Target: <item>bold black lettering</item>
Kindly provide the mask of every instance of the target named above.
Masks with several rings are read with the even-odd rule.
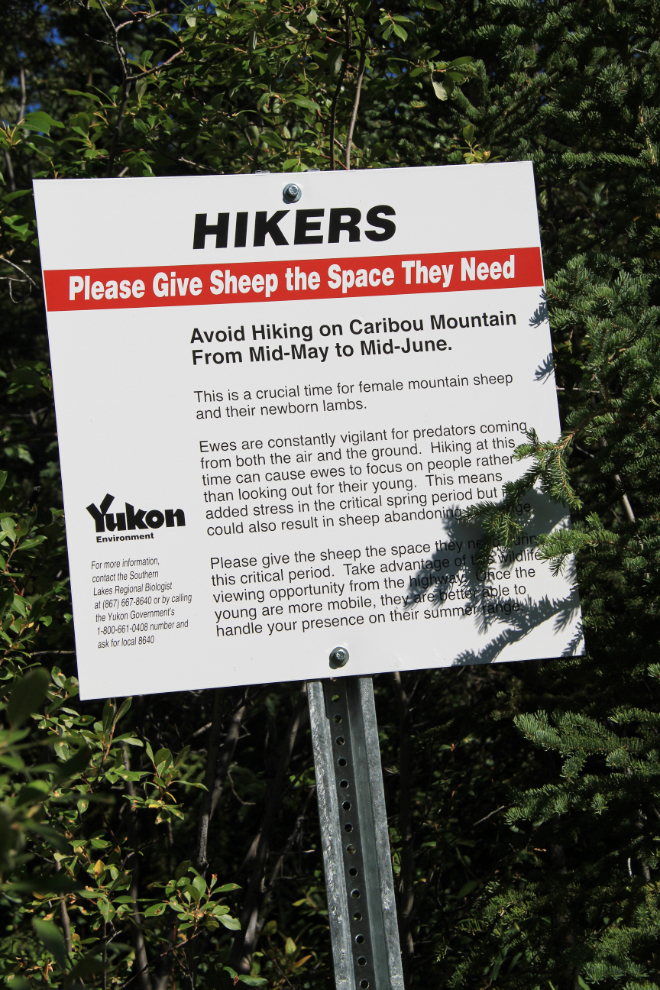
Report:
[[[205,246],[205,241],[207,236],[215,234],[216,239],[215,248],[226,248],[228,231],[229,213],[219,213],[217,216],[217,225],[208,225],[206,222],[207,218],[207,214],[196,214],[193,245],[193,249],[203,249]]]
[[[141,529],[147,529],[146,523],[144,522],[145,510],[141,510],[135,511],[134,506],[129,503],[125,503],[126,510],[127,526],[128,530]]]
[[[95,504],[91,503],[87,508],[87,511],[94,517],[96,533],[101,533],[105,531],[104,518],[104,514],[99,511]]]
[[[395,210],[391,207],[386,205],[374,206],[368,211],[366,219],[373,227],[381,228],[381,234],[371,230],[366,230],[366,237],[373,241],[382,241],[390,239],[394,234],[396,230],[395,224],[391,221],[383,218],[387,216],[396,216]]]
[[[333,208],[330,212],[330,217],[328,235],[328,243],[338,243],[340,240],[340,233],[345,230],[349,235],[349,242],[360,241],[360,231],[358,225],[361,218],[361,211],[355,208]]]
[[[87,510],[93,518],[95,522],[95,528],[97,533],[101,533],[105,531],[105,527],[104,516],[110,506],[114,500],[114,495],[106,494],[101,504],[100,509],[93,503],[87,506]]]
[[[254,246],[265,246],[265,237],[269,234],[275,245],[282,246],[288,245],[288,242],[278,226],[282,219],[287,215],[289,211],[276,211],[269,219],[266,211],[257,211],[255,217]]]
[[[323,236],[318,234],[310,234],[310,231],[320,231],[321,225],[319,221],[309,222],[312,218],[324,216],[325,209],[298,209],[296,213],[295,233],[294,244],[317,244],[323,242]]]
[[[235,236],[234,243],[234,247],[245,247],[247,240],[248,214],[247,212],[238,212],[236,215]]]
[[[176,518],[176,526],[185,526],[185,515],[182,509],[173,510],[169,509],[165,510],[166,527],[174,527]]]
[[[105,525],[108,531],[121,530],[126,530],[126,518],[124,513],[113,514],[107,513],[104,517]]]

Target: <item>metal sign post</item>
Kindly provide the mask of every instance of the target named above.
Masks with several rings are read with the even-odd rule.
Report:
[[[403,990],[403,978],[386,812],[372,678],[358,676],[307,682],[331,938],[337,990]]]

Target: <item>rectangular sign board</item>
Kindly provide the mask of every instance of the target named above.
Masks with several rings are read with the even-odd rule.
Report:
[[[549,440],[560,435],[532,165],[515,163],[350,172],[34,182],[55,392],[81,694],[89,698],[329,676],[329,654],[340,645],[350,652],[345,675],[582,653],[580,603],[572,574],[554,576],[537,555],[537,534],[569,524],[565,512],[534,490],[518,508],[524,531],[514,548],[497,550],[486,572],[478,572],[479,526],[462,520],[467,507],[501,497],[504,483],[519,476],[526,466],[511,457],[530,427]]]

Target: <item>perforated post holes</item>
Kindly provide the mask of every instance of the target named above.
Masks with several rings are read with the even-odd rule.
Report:
[[[376,984],[373,966],[373,951],[370,932],[366,892],[363,888],[364,868],[362,838],[360,826],[360,796],[356,790],[353,743],[346,693],[346,682],[338,679],[325,693],[328,715],[334,725],[342,725],[343,735],[332,733],[335,777],[335,783],[339,800],[340,827],[345,834],[350,834],[351,841],[343,845],[343,861],[346,889],[350,903],[361,908],[350,913],[352,959],[355,975],[355,985],[362,990],[381,990]]]

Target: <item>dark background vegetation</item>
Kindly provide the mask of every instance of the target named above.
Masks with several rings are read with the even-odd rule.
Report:
[[[586,657],[378,676],[375,685],[407,987],[656,990],[660,987],[658,838],[660,826],[658,587],[660,485],[658,476],[660,185],[660,4],[654,0],[394,0],[380,4],[353,0],[219,0],[215,3],[4,0],[0,12],[0,306],[3,475],[0,554],[3,653],[0,749],[0,970],[9,987],[200,988],[248,984],[297,989],[333,987],[306,700],[300,683],[84,703],[78,700],[54,417],[31,178],[174,175],[415,165],[534,161],[563,429],[562,437],[532,437],[523,450],[534,481],[573,510],[574,530],[545,540],[544,553],[558,563],[574,552],[585,613]],[[491,547],[514,538],[516,489],[501,507],[483,507],[479,521]],[[126,239],[142,236],[126,217]],[[258,920],[254,939],[244,933],[252,916]]]

